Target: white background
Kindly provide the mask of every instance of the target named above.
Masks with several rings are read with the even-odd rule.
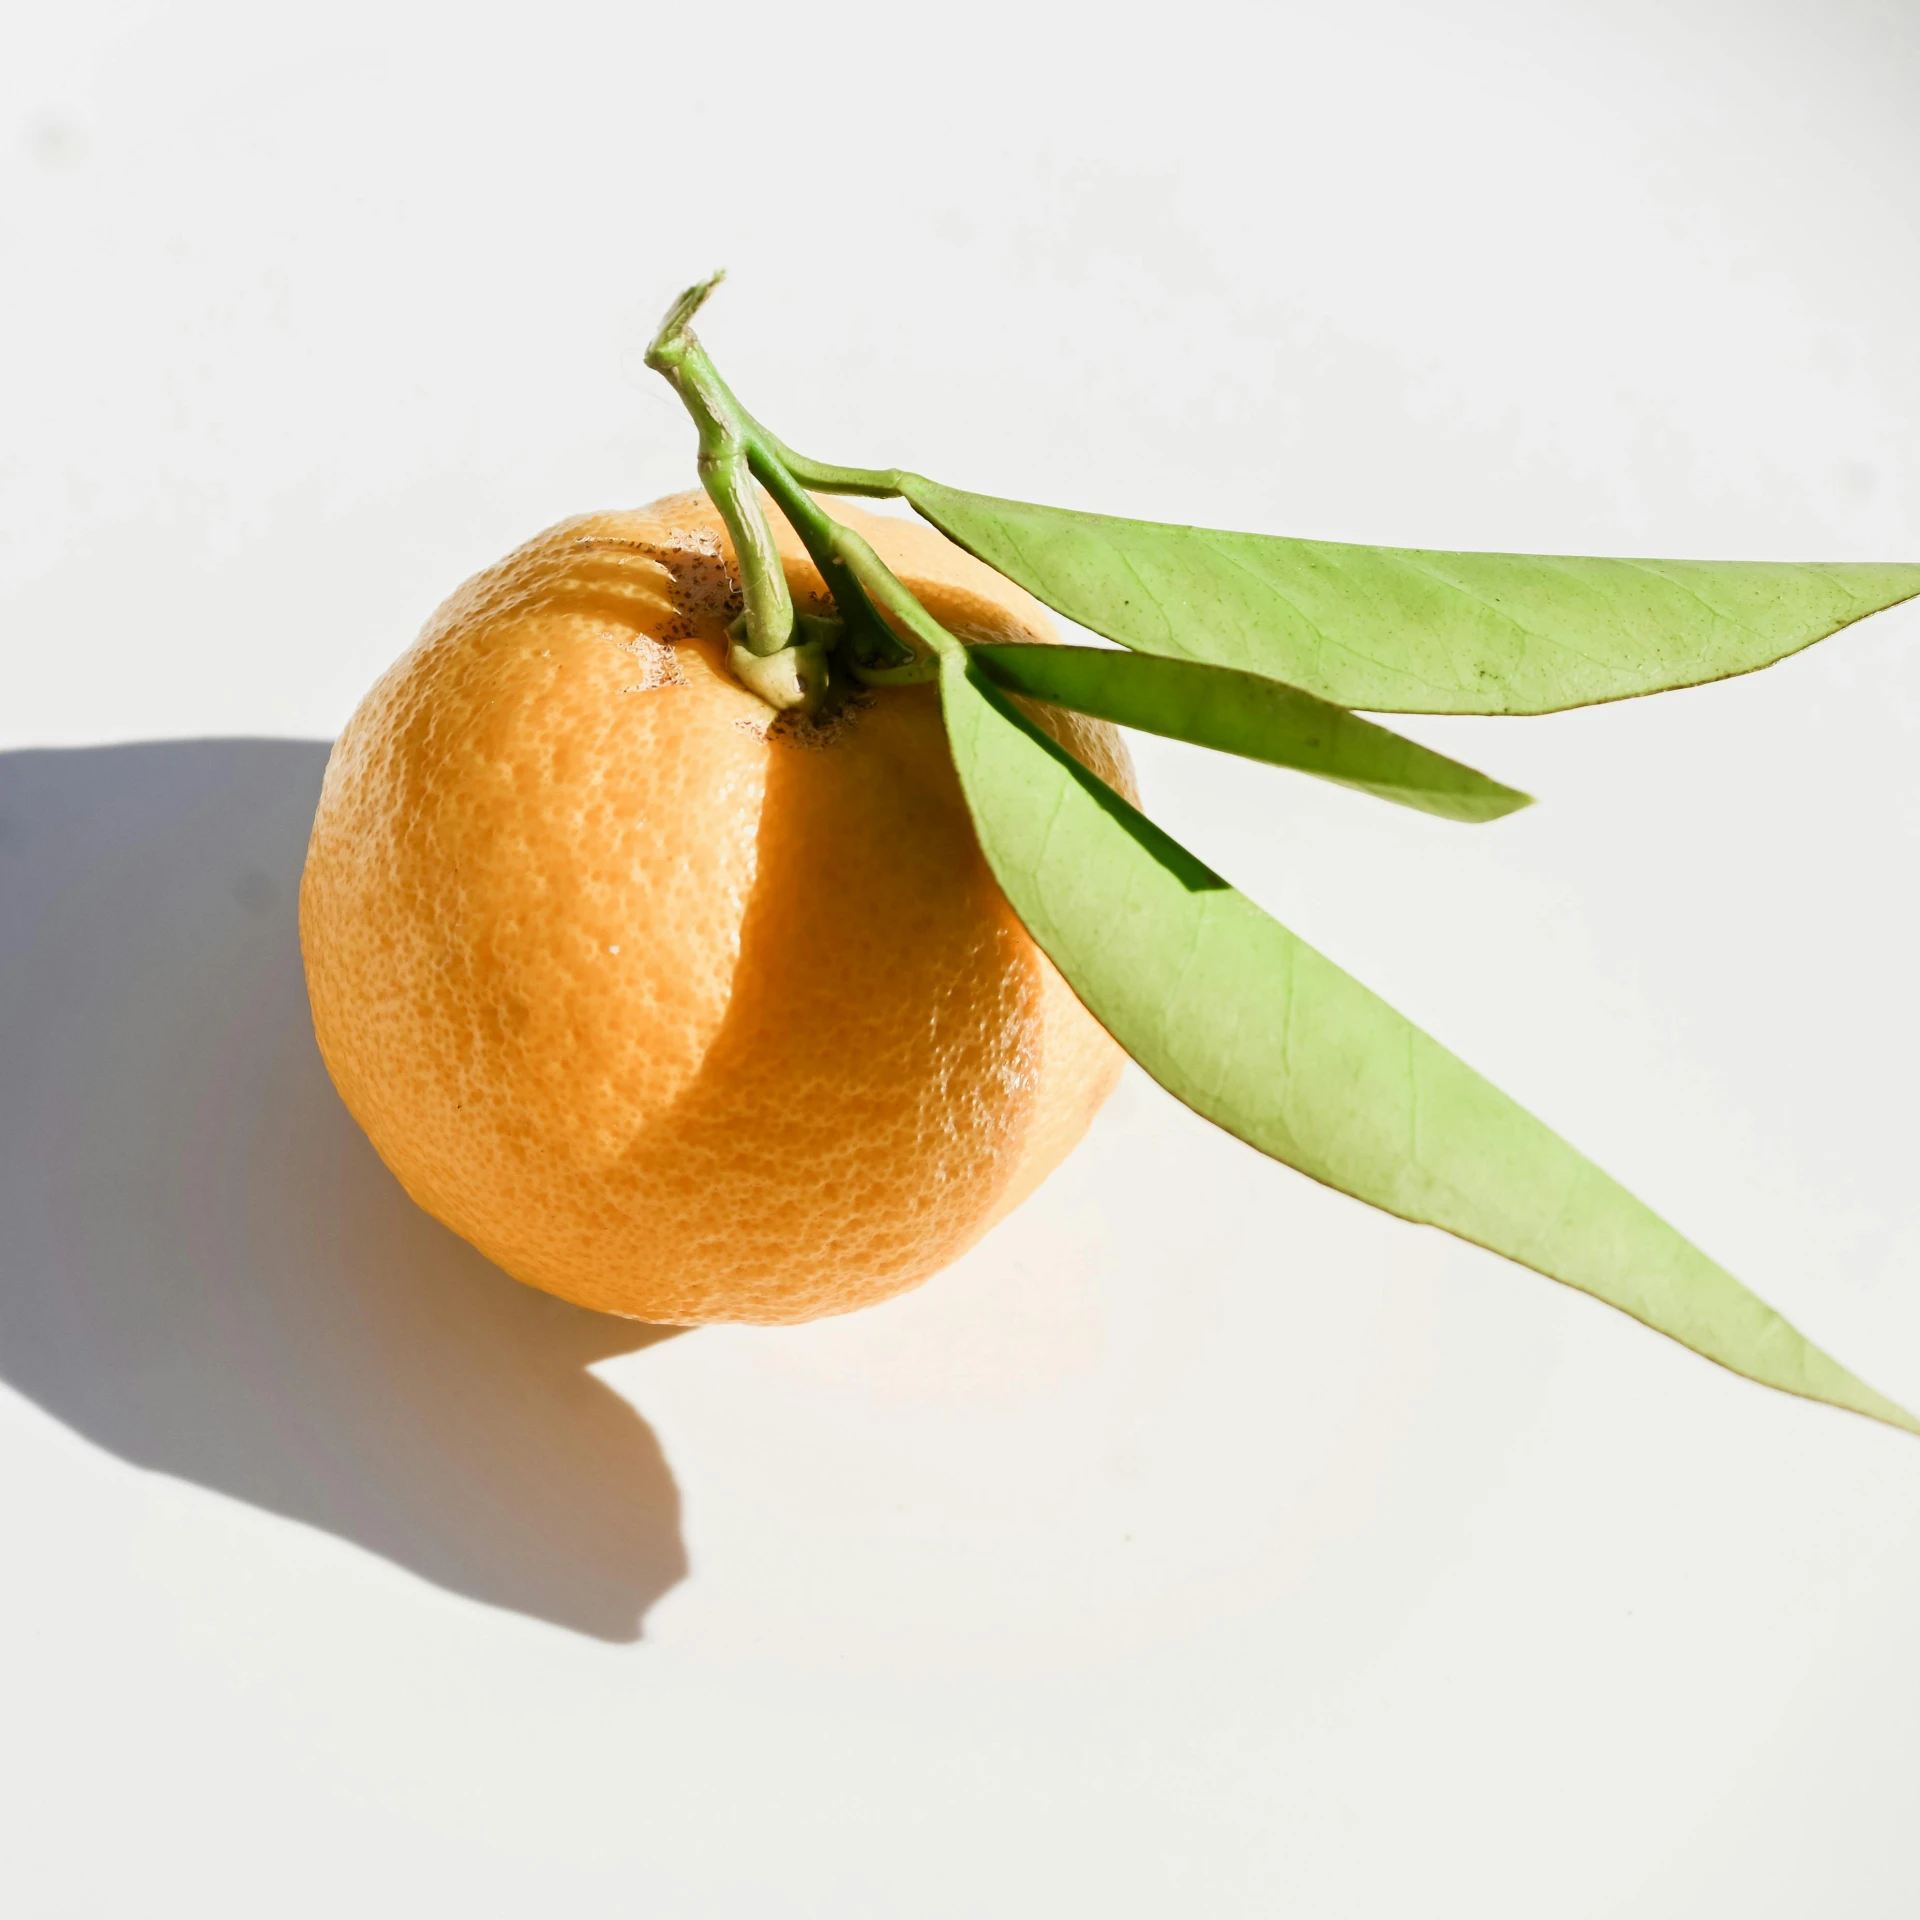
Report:
[[[688,485],[692,436],[638,358],[669,295],[727,263],[704,334],[745,400],[803,449],[1070,505],[1338,538],[1661,555],[1920,559],[1920,21],[1909,1],[1559,0],[1548,6],[623,5],[15,8],[0,76],[0,636],[0,1900],[10,1915],[1040,1915],[1909,1916],[1920,1910],[1920,1446],[1736,1381],[1578,1296],[1271,1167],[1133,1079],[1041,1197],[922,1293],[843,1322],[657,1341],[518,1289],[407,1205],[332,1098],[305,1028],[291,902],[326,739],[451,586],[550,520]],[[1542,797],[1519,819],[1467,830],[1154,742],[1139,749],[1151,806],[1198,851],[1543,1114],[1881,1388],[1920,1406],[1920,1184],[1914,1180],[1920,612],[1906,608],[1753,680],[1577,716],[1409,727]]]

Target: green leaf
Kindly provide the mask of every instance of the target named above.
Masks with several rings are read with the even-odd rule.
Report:
[[[1073,621],[1133,649],[1242,669],[1283,681],[1342,706],[1377,711],[1520,714],[1553,711],[1710,681],[1762,668],[1868,615],[1920,593],[1920,565],[1729,563],[1570,558],[1409,550],[1213,531],[1094,515],[970,494],[902,473],[902,495],[948,536]]]
[[[1148,654],[1040,645],[978,644],[971,655],[1000,689],[1124,725],[1301,771],[1442,817],[1476,823],[1497,819],[1531,803],[1528,796],[1300,690],[1258,675]]]
[[[1851,1375],[1606,1175],[1451,1054],[1248,901],[1024,719],[957,648],[940,665],[945,723],[983,851],[1014,909],[1092,1013],[1155,1079],[1188,1105],[1257,1148],[1316,1179],[1409,1220],[1436,1225],[1606,1301],[1738,1374],[1920,1434],[1920,1422]]]

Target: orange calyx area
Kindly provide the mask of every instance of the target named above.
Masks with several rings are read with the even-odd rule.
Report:
[[[861,691],[821,724],[775,716],[726,672],[726,622],[738,609],[729,543],[706,497],[689,493],[638,512],[591,515],[554,527],[460,589],[368,696],[334,748],[300,897],[302,937],[318,1042],[343,1098],[414,1199],[516,1276],[583,1305],[668,1323],[799,1321],[884,1299],[946,1266],[1034,1188],[1078,1140],[1117,1079],[1123,1059],[1013,917],[979,853],[945,744],[932,686]],[[839,507],[943,623],[967,639],[1051,640],[1047,618],[1026,596],[926,527]],[[1041,709],[1035,717],[1101,776],[1132,791],[1124,748],[1105,725]],[[778,515],[773,517],[797,606],[829,608],[820,578]]]

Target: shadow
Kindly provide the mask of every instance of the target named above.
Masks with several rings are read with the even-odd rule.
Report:
[[[984,1232],[1022,1166],[1042,1040],[1042,963],[1003,907],[977,845],[952,762],[928,755],[939,739],[932,691],[858,711],[845,722],[864,736],[852,765],[799,730],[768,753],[756,830],[753,878],[739,926],[724,1014],[706,1041],[696,1073],[624,1149],[626,1164],[659,1193],[658,1168],[671,1167],[677,1194],[722,1191],[735,1179],[784,1195],[781,1206],[734,1209],[726,1217],[725,1268],[709,1263],[704,1306],[788,1323],[876,1304],[942,1270]],[[849,970],[847,916],[875,942],[869,964],[885,968],[883,993]],[[874,794],[885,794],[887,832],[873,832]],[[876,1088],[871,1065],[882,1062],[889,1085]]]
[[[416,1208],[376,1157],[334,1093],[312,1039],[296,938],[296,887],[328,747],[307,741],[215,740],[0,755],[0,1377],[81,1434],[120,1456],[334,1533],[446,1588],[610,1641],[636,1640],[648,1608],[686,1573],[676,1486],[650,1428],[587,1368],[673,1332],[583,1311],[514,1282]]]

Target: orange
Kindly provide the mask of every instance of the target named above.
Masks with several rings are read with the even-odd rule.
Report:
[[[775,715],[725,672],[725,623],[738,606],[725,530],[702,494],[563,522],[463,586],[365,699],[332,752],[301,889],[301,934],[317,1037],[340,1094],[412,1197],[514,1276],[586,1306],[663,1322],[790,1322],[853,1309],[915,1285],[953,1260],[1030,1192],[1076,1143],[1117,1080],[1123,1058],[1012,916],[973,838],[930,685],[869,691],[821,724]],[[839,508],[943,621],[964,638],[1051,640],[1038,605],[928,528]],[[1111,728],[1039,709],[1035,716],[1090,767],[1130,792],[1132,771]],[[820,579],[784,521],[773,517],[797,606],[828,609]]]

